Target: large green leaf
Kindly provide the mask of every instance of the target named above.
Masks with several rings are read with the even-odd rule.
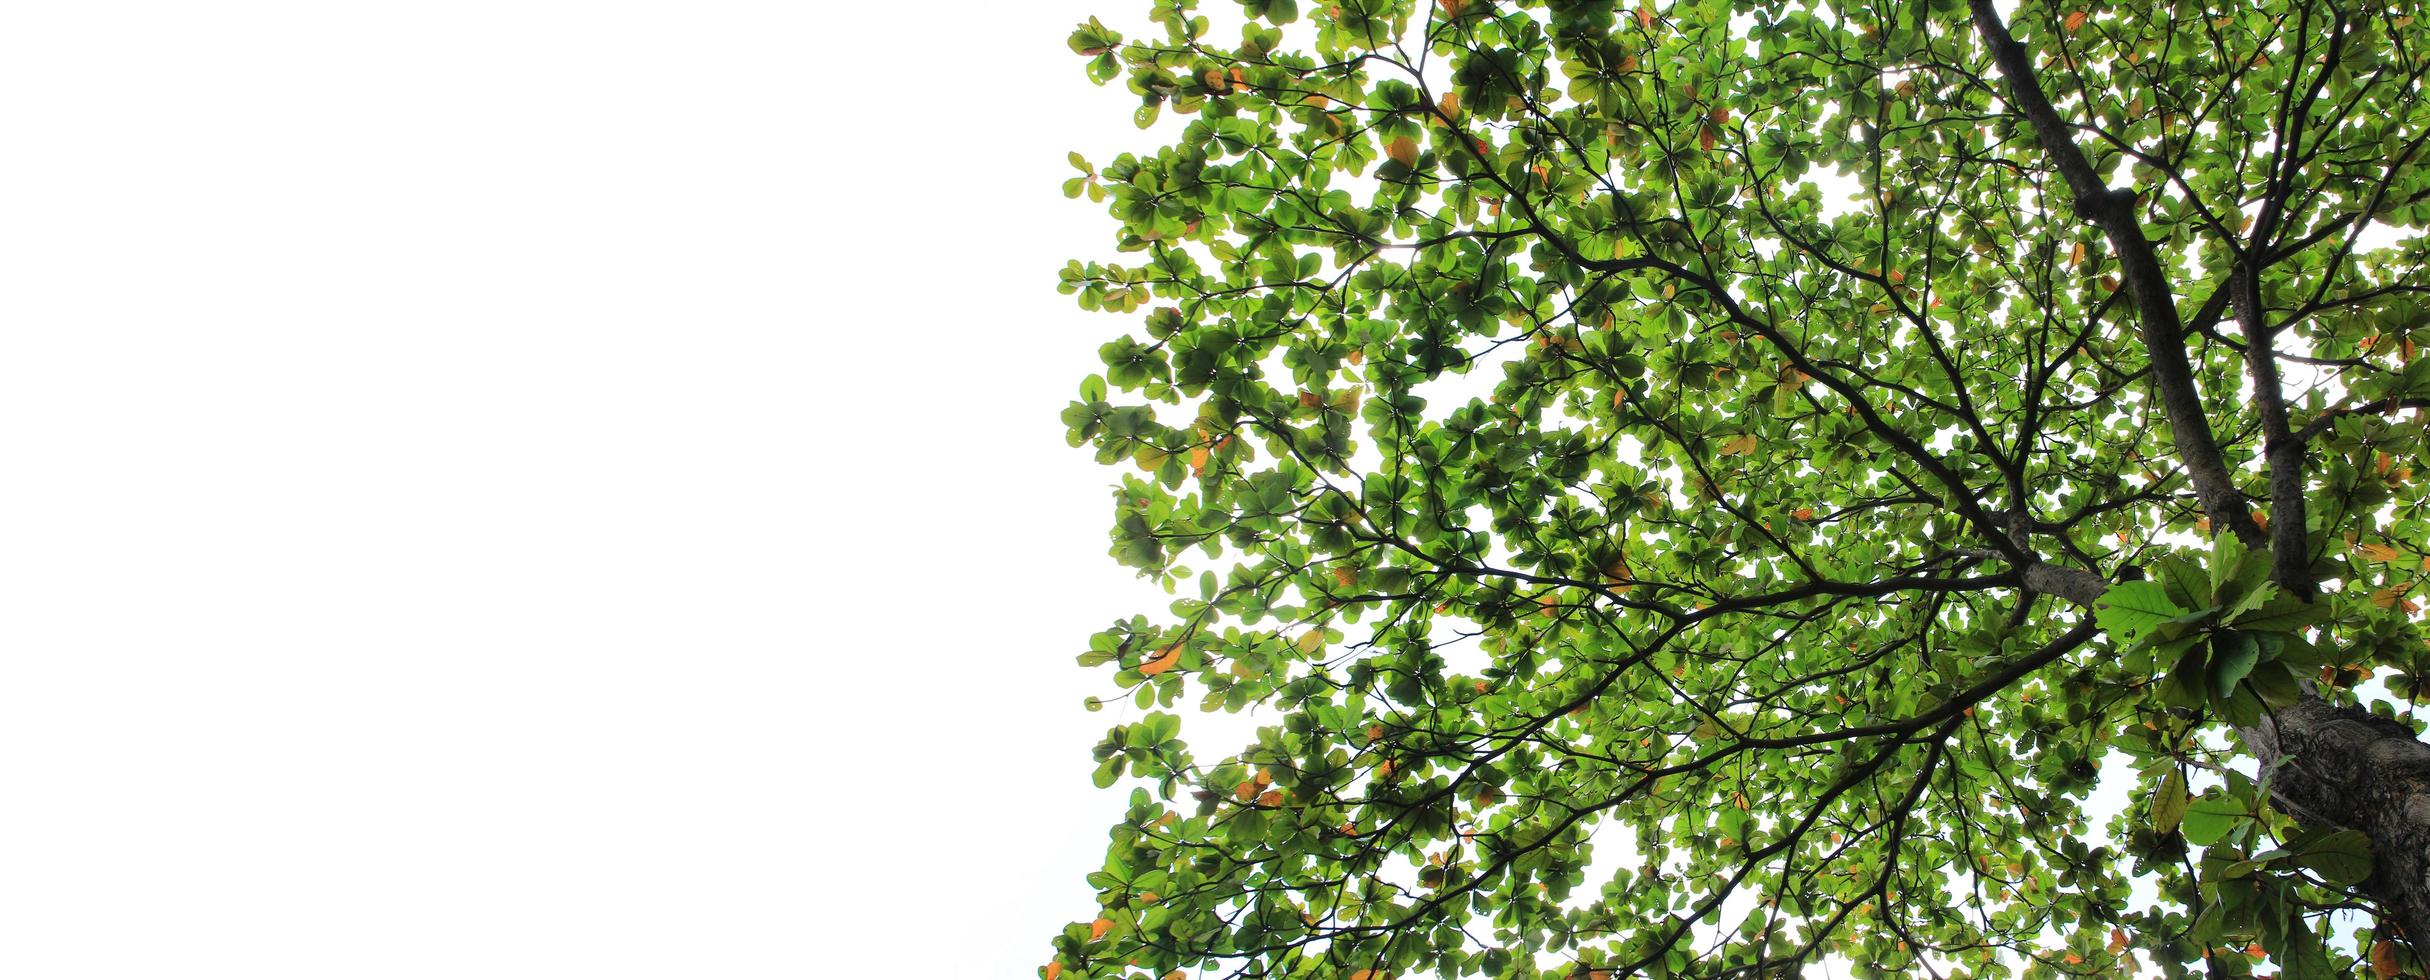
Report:
[[[2237,824],[2250,818],[2250,813],[2243,804],[2233,799],[2208,793],[2191,801],[2184,814],[2180,825],[2188,842],[2202,846],[2208,846],[2219,843]]]
[[[2189,612],[2168,600],[2161,584],[2149,581],[2129,581],[2113,584],[2102,594],[2096,606],[2098,621],[2104,630],[2121,637],[2132,639]]]

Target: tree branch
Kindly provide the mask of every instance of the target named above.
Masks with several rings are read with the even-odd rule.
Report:
[[[2210,428],[2184,348],[2182,323],[2156,253],[2136,217],[2133,191],[2111,188],[2094,170],[2046,95],[2025,49],[2012,36],[1990,0],[1969,0],[1975,26],[2040,144],[2075,194],[2077,212],[2104,232],[2118,256],[2122,278],[2136,305],[2140,332],[2150,360],[2154,388],[2166,414],[2177,448],[2207,515],[2252,547],[2268,546],[2241,492],[2237,490]]]

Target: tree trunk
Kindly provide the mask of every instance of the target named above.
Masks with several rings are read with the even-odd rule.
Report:
[[[2430,889],[2430,746],[2418,740],[2409,726],[2354,707],[2339,707],[2308,693],[2297,704],[2265,716],[2256,726],[2238,729],[2247,750],[2258,759],[2275,805],[2308,826],[2323,823],[2363,832],[2371,840],[2375,871],[2365,887],[2396,916],[2418,958],[2430,958]]]

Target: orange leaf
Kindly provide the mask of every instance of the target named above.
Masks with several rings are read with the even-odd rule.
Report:
[[[1702,126],[1698,137],[1700,148],[1709,152],[1715,148],[1717,141],[1716,130],[1709,124]]]
[[[1262,767],[1257,770],[1254,776],[1254,781],[1256,785],[1261,787],[1270,785],[1273,781],[1269,768]]]
[[[2125,949],[2129,943],[2129,938],[2120,928],[2112,927],[2107,948],[2110,953],[2115,954]]]
[[[1191,449],[1188,457],[1189,463],[1194,475],[1203,475],[1209,459],[1209,451],[1204,446]]]
[[[2071,267],[2081,265],[2086,256],[2086,248],[2083,243],[2079,242],[2073,245],[2070,252],[2069,263]]]
[[[1182,649],[1182,644],[1177,643],[1161,651],[1157,657],[1140,665],[1139,672],[1144,676],[1154,676],[1170,670],[1178,664]]]
[[[1249,781],[1245,781],[1238,784],[1235,789],[1235,795],[1239,800],[1246,802],[1254,798],[1258,792],[1256,784]]]
[[[2087,13],[2083,11],[2076,11],[2070,13],[2064,20],[2063,26],[2066,31],[2073,32],[2081,28],[2087,18]]]
[[[1418,157],[1418,149],[1414,141],[1407,137],[1398,137],[1387,143],[1384,149],[1388,157],[1404,166],[1414,167]]]
[[[2399,974],[2400,970],[2395,958],[2395,950],[2388,940],[2383,939],[2375,942],[2371,947],[2369,960],[2373,973],[2382,980],[2395,977]]]
[[[1810,507],[1801,507],[1793,511],[1793,516],[1798,520],[1804,522],[1811,522],[1814,518],[1814,510]]]
[[[1091,925],[1090,936],[1091,941],[1101,940],[1115,924],[1110,918],[1100,917],[1093,921]]]
[[[1458,91],[1445,91],[1438,100],[1438,110],[1445,119],[1457,120],[1461,111],[1461,99]]]
[[[1362,364],[1364,358],[1363,349],[1353,349],[1345,356],[1348,363],[1354,366]]]
[[[1370,742],[1380,741],[1384,735],[1384,728],[1380,725],[1371,725],[1366,728],[1366,734]]]
[[[1257,800],[1260,805],[1270,808],[1280,806],[1283,801],[1283,794],[1277,790],[1271,790],[1260,795]]]
[[[1656,15],[1649,1],[1642,3],[1636,12],[1636,16],[1640,27],[1649,27],[1653,25]]]
[[[1061,973],[1063,968],[1059,961],[1051,962],[1044,967],[1044,975],[1047,980],[1057,980]]]

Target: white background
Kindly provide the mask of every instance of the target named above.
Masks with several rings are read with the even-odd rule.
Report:
[[[1066,257],[1110,257],[1110,218],[1058,193],[1073,148],[1099,161],[1149,143],[1129,126],[1130,96],[1088,85],[1062,38],[1090,12],[1131,27],[1145,5],[1123,0],[870,4],[711,2],[58,2],[9,4],[0,19],[0,977],[1030,977],[1060,924],[1094,914],[1085,884],[1120,799],[1090,788],[1088,750],[1111,718],[1079,709],[1100,675],[1072,665],[1089,632],[1165,601],[1104,556],[1111,472],[1064,445],[1057,414],[1123,319],[1081,313],[1052,287]]]

